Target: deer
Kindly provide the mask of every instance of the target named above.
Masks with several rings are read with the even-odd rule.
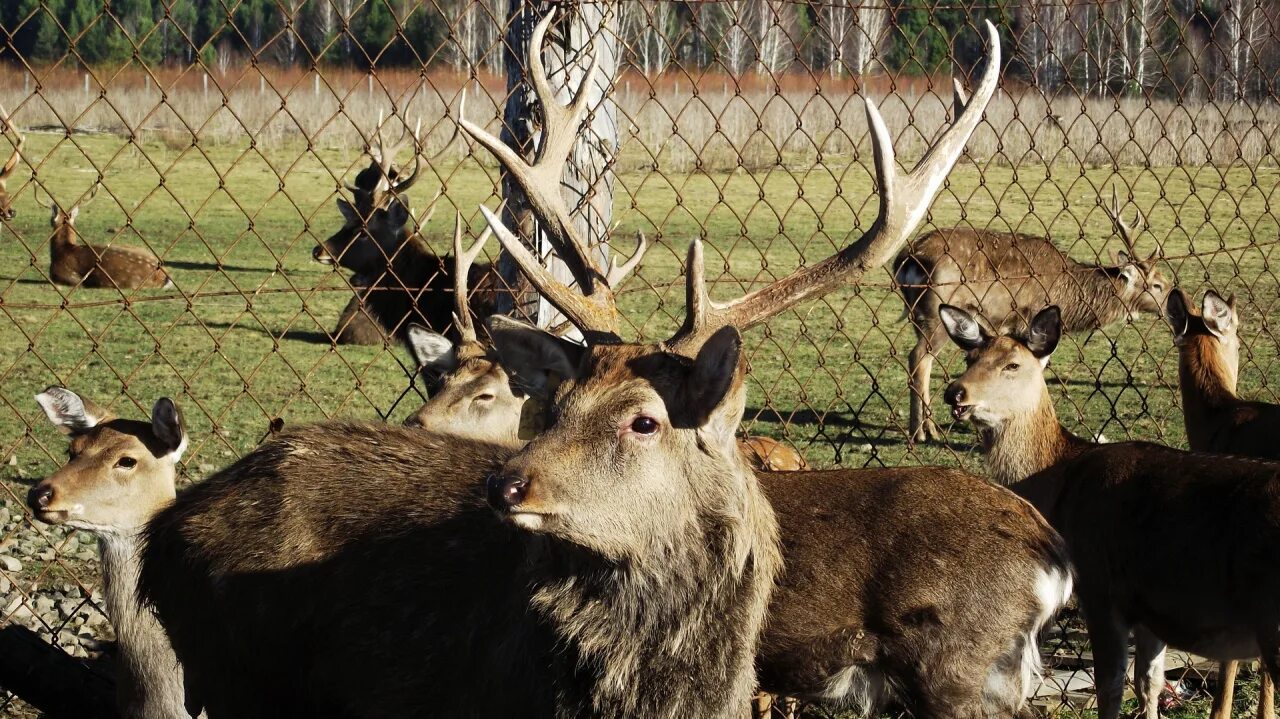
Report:
[[[8,112],[0,105],[0,124],[7,133],[12,133],[13,152],[0,169],[0,220],[13,220],[16,216],[16,210],[13,205],[13,196],[8,190],[8,181],[11,177],[22,155],[22,151],[25,143],[25,137],[14,124]]]
[[[441,433],[461,433],[473,438],[520,445],[537,431],[535,411],[525,412],[523,407],[529,396],[510,377],[499,362],[490,343],[479,339],[468,299],[467,277],[492,232],[488,227],[470,249],[463,246],[462,219],[457,216],[453,238],[453,325],[460,336],[457,342],[422,325],[410,324],[407,330],[407,345],[429,387],[429,400],[403,421],[406,427],[422,428]],[[771,471],[790,471],[808,468],[807,462],[794,448],[768,437],[750,436],[740,439],[740,449],[754,468]],[[610,280],[611,286],[617,286],[638,265],[648,246],[643,233],[638,233],[636,252]]]
[[[1174,343],[1179,352],[1179,380],[1188,444],[1193,451],[1280,461],[1280,448],[1274,440],[1280,426],[1280,405],[1241,399],[1237,393],[1240,320],[1234,295],[1225,300],[1213,289],[1207,290],[1198,311],[1184,291],[1176,287],[1167,297],[1165,315],[1173,331]],[[1238,662],[1225,662],[1219,668],[1221,691],[1215,695],[1210,717],[1214,719],[1229,719]],[[1261,678],[1258,718],[1274,718],[1274,690],[1270,675],[1264,671]]]
[[[985,707],[1009,714],[1025,700],[1038,659],[1033,636],[1064,600],[1071,580],[1055,534],[1024,501],[975,477],[943,469],[789,473],[779,484],[747,467],[735,444],[745,398],[739,329],[856,279],[890,258],[922,218],[996,88],[999,37],[988,24],[989,58],[975,97],[912,173],[900,176],[880,114],[868,102],[881,192],[881,215],[868,231],[840,253],[731,304],[713,304],[707,296],[700,242],[692,246],[686,274],[687,318],[675,337],[660,344],[623,343],[613,293],[572,225],[560,225],[555,186],[529,182],[566,159],[587,102],[581,89],[567,107],[554,104],[536,51],[528,63],[545,119],[543,149],[532,165],[514,156],[517,182],[536,199],[539,217],[584,283],[574,290],[556,282],[486,207],[490,227],[539,288],[590,340],[585,347],[498,315],[487,319],[488,332],[508,372],[547,403],[546,428],[519,450],[414,429],[345,424],[291,429],[182,496],[149,525],[141,592],[153,603],[211,716],[257,716],[256,705],[341,708],[354,715],[737,716],[756,686],[755,664],[831,701],[876,702],[895,691],[922,716],[978,716]],[[827,604],[800,596],[791,610],[770,603],[779,572],[804,596],[823,588]],[[334,511],[353,467],[357,467],[368,499]],[[298,652],[297,640],[321,629],[353,633]],[[341,586],[340,601],[293,604],[285,596],[327,596]],[[931,533],[912,555],[893,549],[924,530]],[[774,640],[758,644],[767,609]],[[531,46],[539,49],[550,19],[536,27]],[[840,622],[822,616],[832,605],[842,608]],[[430,636],[426,646],[394,639]],[[980,562],[981,583],[965,560]]]
[[[907,431],[909,443],[936,441],[942,436],[931,415],[930,380],[935,356],[945,343],[946,333],[937,313],[941,304],[950,304],[981,315],[1000,328],[1025,325],[1028,312],[1053,303],[1062,308],[1066,332],[1084,332],[1102,328],[1149,313],[1159,315],[1171,283],[1156,265],[1158,251],[1140,260],[1135,244],[1146,223],[1140,211],[1133,222],[1124,219],[1114,186],[1111,205],[1104,208],[1124,246],[1110,265],[1081,263],[1070,258],[1045,237],[961,228],[938,229],[921,236],[901,252],[893,262],[894,283],[905,304],[904,317],[910,317],[917,341],[908,358],[910,409]]]
[[[1099,719],[1115,719],[1120,713],[1130,632],[1135,640],[1134,683],[1142,716],[1157,718],[1167,645],[1223,662],[1261,657],[1273,684],[1280,669],[1280,502],[1280,464],[1179,450],[1146,442],[1096,444],[1071,434],[1058,420],[1043,374],[1064,330],[1061,309],[1051,305],[1034,315],[1024,333],[994,332],[964,309],[943,304],[939,313],[951,339],[966,353],[967,370],[946,389],[945,398],[956,420],[971,422],[977,430],[992,479],[1027,499],[1064,538],[1076,575],[1077,596],[1092,645]],[[1207,578],[1189,583],[1182,566],[1206,567]]]
[[[144,289],[171,288],[173,284],[160,259],[147,249],[109,245],[91,245],[78,242],[79,234],[74,224],[81,208],[95,197],[101,185],[96,183],[88,196],[65,211],[51,197],[45,205],[51,210],[50,279],[57,284],[75,287],[127,289]]]
[[[188,443],[180,411],[174,402],[166,397],[156,401],[149,421],[121,419],[85,397],[60,386],[51,386],[34,397],[50,421],[69,438],[68,462],[31,489],[27,502],[34,517],[49,524],[61,524],[92,533],[98,540],[107,611],[116,633],[119,651],[116,680],[119,715],[139,719],[170,719],[187,716],[181,670],[166,635],[153,614],[138,602],[137,591],[139,535],[148,520],[174,500],[176,467]]]

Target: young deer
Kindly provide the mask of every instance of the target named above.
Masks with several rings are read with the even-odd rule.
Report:
[[[1176,287],[1168,296],[1165,315],[1174,332],[1174,342],[1179,350],[1179,372],[1184,419],[1191,450],[1265,459],[1280,459],[1280,444],[1275,441],[1280,425],[1280,405],[1240,399],[1236,392],[1239,356],[1239,321],[1234,295],[1227,301],[1212,290],[1206,291],[1200,311],[1193,309],[1188,296]],[[1221,690],[1215,697],[1210,719],[1229,719],[1238,662],[1226,662],[1220,668]],[[1274,715],[1273,687],[1268,673],[1263,672],[1258,715],[1261,719],[1271,719]]]
[[[100,185],[95,185],[89,196],[65,211],[51,197],[47,205],[51,209],[50,278],[57,284],[92,288],[147,289],[172,287],[172,282],[163,267],[161,260],[148,250],[139,248],[82,244],[77,242],[78,234],[74,224],[81,207],[88,203],[98,192]]]
[[[187,716],[181,671],[167,637],[152,613],[139,604],[137,592],[139,534],[151,517],[171,503],[175,495],[175,467],[187,445],[179,409],[166,397],[156,402],[150,422],[119,419],[71,391],[55,385],[35,397],[51,422],[70,437],[69,462],[32,489],[27,502],[36,518],[46,523],[62,524],[93,533],[98,539],[108,615],[115,629],[119,650],[117,678],[118,703],[121,716],[139,719],[170,719]]]
[[[1157,717],[1166,644],[1221,661],[1246,659],[1260,655],[1273,681],[1280,670],[1280,465],[1186,452],[1148,443],[1132,442],[1098,445],[1073,436],[1058,422],[1042,372],[1062,333],[1060,311],[1052,306],[1037,313],[1023,338],[990,332],[964,310],[943,305],[940,315],[952,339],[967,352],[968,369],[945,392],[957,420],[970,420],[977,429],[993,479],[1027,498],[1064,537],[1076,572],[1078,597],[1092,643],[1100,719],[1117,718],[1123,693],[1127,642],[1131,630],[1136,641],[1135,684],[1141,709],[1148,719]],[[1194,566],[1206,573],[1199,581],[1188,581],[1185,566]]]
[[[1159,313],[1170,283],[1155,265],[1156,253],[1138,261],[1135,243],[1142,221],[1132,225],[1123,219],[1118,198],[1113,188],[1112,204],[1106,209],[1126,250],[1116,253],[1114,265],[1089,265],[1070,259],[1048,239],[1019,234],[955,228],[936,230],[917,239],[894,259],[894,281],[904,301],[918,340],[907,360],[911,398],[908,432],[911,443],[938,439],[938,425],[930,418],[930,380],[934,358],[947,336],[938,314],[940,305],[950,304],[985,317],[999,329],[1016,329],[1025,325],[1029,311],[1052,304],[1062,307],[1064,327],[1067,332],[1082,332],[1105,327],[1142,313]]]
[[[13,196],[9,193],[7,184],[20,159],[25,139],[12,122],[9,114],[4,108],[0,106],[0,121],[6,134],[12,133],[13,150],[11,155],[0,169],[0,219],[11,220],[16,217],[16,211],[13,207]]]
[[[431,388],[429,400],[405,420],[404,425],[447,434],[454,433],[481,440],[520,445],[536,431],[536,427],[521,422],[523,418],[534,419],[523,411],[528,395],[504,370],[488,343],[479,341],[468,299],[466,277],[492,231],[486,228],[480,239],[468,250],[463,248],[460,216],[455,223],[453,251],[454,263],[454,325],[461,338],[456,344],[448,338],[419,325],[410,325],[406,334],[409,348]],[[754,468],[769,471],[790,471],[808,468],[801,455],[788,445],[766,437],[754,436],[740,439],[740,448]],[[640,234],[636,252],[626,264],[627,269],[635,267],[647,248],[645,238]],[[611,286],[621,281],[625,274],[614,274]]]

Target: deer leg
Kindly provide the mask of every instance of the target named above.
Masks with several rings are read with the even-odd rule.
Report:
[[[1259,701],[1257,713],[1257,719],[1275,719],[1274,702],[1274,684],[1271,673],[1266,669],[1265,662],[1262,667],[1259,691]]]
[[[1259,634],[1258,641],[1261,650],[1262,668],[1262,679],[1259,692],[1258,718],[1274,719],[1274,687],[1280,680],[1280,627],[1270,627]]]
[[[1135,648],[1134,675],[1135,692],[1139,703],[1139,714],[1147,719],[1158,719],[1159,705],[1159,698],[1165,683],[1164,665],[1166,645],[1163,641],[1153,635],[1148,629],[1140,625],[1134,628]]]
[[[1234,686],[1239,664],[1236,660],[1219,663],[1219,689],[1213,698],[1210,719],[1230,719],[1233,700]]]
[[[931,323],[927,320],[914,320],[918,341],[909,356],[909,381],[911,397],[909,424],[909,443],[926,442],[939,439],[941,434],[931,416],[930,383],[935,351],[945,336],[945,331],[941,324],[935,320]]]
[[[1127,659],[1128,629],[1105,601],[1086,602],[1084,595],[1079,595],[1094,659],[1094,677],[1098,708],[1098,719],[1118,719],[1123,697]]]

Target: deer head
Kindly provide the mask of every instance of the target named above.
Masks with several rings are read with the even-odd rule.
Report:
[[[187,441],[180,411],[172,401],[163,397],[154,406],[150,422],[119,419],[91,401],[67,389],[53,385],[35,397],[49,420],[69,437],[68,462],[30,491],[28,503],[39,520],[106,534],[129,534],[140,530],[155,513],[174,499],[176,466],[186,448]]]
[[[51,196],[45,201],[40,201],[51,211],[50,223],[55,235],[61,234],[72,240],[77,236],[74,224],[82,208],[88,205],[96,196],[101,187],[101,184],[95,184],[88,195],[67,209],[63,209]],[[38,194],[36,200],[40,202]]]
[[[1156,266],[1159,250],[1154,251],[1145,259],[1140,259],[1136,249],[1136,238],[1147,226],[1141,211],[1135,210],[1134,222],[1124,220],[1116,188],[1113,186],[1111,205],[1105,209],[1125,247],[1114,255],[1115,265],[1113,276],[1117,286],[1117,295],[1129,312],[1131,319],[1142,313],[1161,315],[1171,285],[1168,279]]]
[[[1230,391],[1235,392],[1238,376],[1240,343],[1238,333],[1240,322],[1234,295],[1225,300],[1212,289],[1206,291],[1199,309],[1194,308],[1190,297],[1179,287],[1169,292],[1165,315],[1173,331],[1175,345],[1185,353],[1195,353],[1196,365],[1221,377]]]
[[[1010,419],[1035,413],[1050,401],[1043,371],[1061,336],[1061,316],[1058,306],[1051,306],[1038,312],[1029,323],[1025,337],[995,334],[968,312],[950,305],[942,305],[939,314],[949,336],[966,354],[967,370],[946,389],[945,400],[953,409],[953,416],[958,420],[969,420],[979,427],[1000,427]]]
[[[5,134],[12,134],[13,150],[9,158],[0,169],[0,219],[10,220],[16,218],[16,211],[13,207],[13,199],[8,190],[8,182],[20,159],[25,137],[20,133],[12,122],[9,114],[4,108],[0,106],[0,123],[2,123]]]

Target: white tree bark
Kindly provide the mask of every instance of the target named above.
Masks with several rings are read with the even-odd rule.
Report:
[[[794,57],[792,44],[790,38],[794,8],[788,0],[756,0],[755,14],[756,42],[758,49],[757,65],[759,73],[772,76],[787,69]]]
[[[872,59],[878,53],[887,18],[887,8],[878,4],[880,0],[863,0],[864,4],[860,4],[856,9],[853,16],[854,28],[852,32],[850,58],[851,71],[860,77],[867,73]]]
[[[566,8],[549,34],[543,57],[551,85],[558,88],[561,101],[566,103],[583,81],[593,55],[599,57],[600,71],[590,91],[588,119],[563,175],[560,188],[582,234],[591,245],[600,269],[608,269],[608,233],[612,219],[614,179],[613,162],[618,150],[617,109],[610,91],[618,66],[616,4],[586,4],[567,6],[511,0],[505,56],[508,70],[508,99],[504,112],[503,140],[531,161],[538,138],[534,130],[535,100],[524,76],[530,33],[540,18],[554,7]],[[556,278],[572,285],[572,276],[536,227],[526,202],[515,183],[503,176],[504,221],[539,252]],[[504,253],[499,262],[500,274],[518,292],[513,307],[499,306],[499,311],[512,312],[547,328],[563,322],[563,317],[530,289],[511,259]]]
[[[852,33],[854,9],[849,4],[851,0],[832,0],[828,3],[820,5],[818,16],[827,41],[827,68],[831,77],[838,77],[843,75],[846,69],[845,60],[845,50],[849,43],[849,37]]]

